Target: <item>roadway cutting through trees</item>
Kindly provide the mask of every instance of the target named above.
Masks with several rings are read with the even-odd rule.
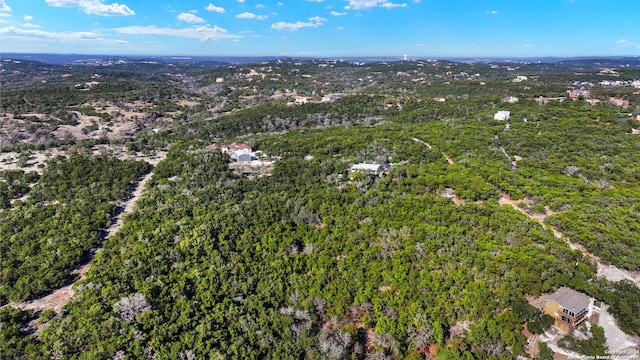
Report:
[[[91,265],[91,262],[100,249],[93,249],[77,268],[71,272],[77,276],[75,281],[63,287],[57,289],[45,296],[30,301],[18,302],[12,302],[7,305],[24,310],[29,310],[40,311],[50,309],[60,313],[62,307],[73,297],[75,284],[84,279]],[[122,226],[124,221],[124,217],[135,209],[135,203],[143,194],[147,184],[153,175],[153,172],[149,172],[139,181],[132,190],[129,198],[118,206],[120,210],[112,219],[111,225],[103,232],[102,242],[109,240]]]

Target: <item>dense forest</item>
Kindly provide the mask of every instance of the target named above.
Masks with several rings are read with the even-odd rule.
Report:
[[[74,285],[74,296],[61,312],[21,310],[6,305],[0,309],[1,357],[20,359],[247,359],[510,359],[531,356],[525,331],[543,335],[554,322],[528,301],[566,285],[608,305],[624,333],[640,336],[640,288],[630,281],[609,281],[597,274],[596,260],[553,234],[552,226],[601,261],[631,271],[640,271],[640,186],[640,137],[636,136],[639,96],[632,87],[609,88],[593,86],[591,104],[584,99],[540,101],[539,97],[564,98],[577,75],[562,67],[523,66],[521,72],[537,79],[513,83],[514,72],[486,64],[424,63],[335,64],[326,71],[315,62],[301,64],[275,62],[256,65],[253,69],[277,69],[281,78],[299,79],[312,93],[313,78],[340,79],[323,90],[336,91],[336,83],[353,92],[329,102],[314,101],[295,106],[268,96],[276,81],[247,80],[261,101],[254,105],[234,92],[249,70],[216,65],[207,70],[189,65],[185,71],[192,77],[181,96],[200,97],[198,106],[180,108],[190,116],[174,120],[158,131],[142,131],[131,137],[101,141],[101,145],[124,146],[131,152],[154,149],[168,152],[157,165],[93,153],[97,140],[65,140],[69,154],[47,161],[39,173],[12,169],[0,172],[0,236],[2,251],[1,303],[36,298],[74,280],[71,272],[90,250],[100,248],[85,278]],[[208,145],[235,141],[247,143],[263,155],[264,171],[238,172],[230,156]],[[103,243],[103,233],[138,180],[151,170],[154,175],[119,231]],[[605,355],[605,330],[593,323],[586,338],[565,337],[557,344],[583,355]],[[58,140],[36,144],[8,142],[1,150],[18,153],[61,147]],[[3,104],[4,111],[19,111],[19,98],[40,90],[21,84]],[[358,163],[384,164],[382,174],[349,170]],[[84,100],[79,98],[44,110],[54,113],[62,108],[78,109]],[[148,83],[125,80],[121,84],[134,93],[148,89]],[[626,97],[631,107],[624,109],[608,101],[610,96]],[[552,351],[542,342],[537,358],[549,359]],[[506,197],[519,202],[521,212],[498,201]],[[510,110],[509,121],[493,120],[498,110]],[[124,73],[143,80],[143,70],[129,68]],[[211,108],[207,101],[217,102],[224,96],[224,107]],[[620,69],[631,81],[637,70]],[[504,101],[505,96],[519,96],[518,102]],[[225,77],[225,85],[215,85],[218,77]]]

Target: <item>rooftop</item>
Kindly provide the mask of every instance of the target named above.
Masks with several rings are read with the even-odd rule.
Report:
[[[590,297],[586,295],[567,287],[561,287],[553,294],[549,296],[547,300],[552,300],[556,302],[564,308],[570,310],[576,311],[580,311],[588,307],[591,301]]]

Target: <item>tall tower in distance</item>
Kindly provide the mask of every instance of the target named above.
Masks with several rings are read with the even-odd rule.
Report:
[[[403,58],[404,56],[404,61],[407,61],[407,56],[405,53],[404,55]]]

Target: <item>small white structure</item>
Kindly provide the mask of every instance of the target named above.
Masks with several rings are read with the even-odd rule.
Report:
[[[498,111],[494,116],[494,120],[505,121],[510,119],[510,111]]]
[[[254,156],[251,145],[242,143],[237,143],[235,142],[228,145],[211,144],[208,148],[214,149],[218,149],[225,153],[229,154],[232,158],[239,162],[251,162]]]
[[[345,95],[342,94],[329,94],[322,97],[321,102],[325,103],[326,102],[332,102],[341,98]]]
[[[299,97],[299,96],[295,98],[294,103],[294,104],[298,105],[303,104],[307,104],[309,100],[307,97]]]
[[[382,170],[382,166],[379,164],[373,164],[361,163],[359,164],[355,164],[351,166],[350,171],[351,172],[357,171],[361,171],[373,173],[373,174],[378,175],[381,170]]]
[[[445,190],[440,193],[441,196],[445,198],[454,198],[455,196],[455,190],[452,188],[445,188]]]
[[[515,103],[519,101],[519,98],[517,97],[512,96],[508,96],[504,98],[501,101],[505,103]]]

